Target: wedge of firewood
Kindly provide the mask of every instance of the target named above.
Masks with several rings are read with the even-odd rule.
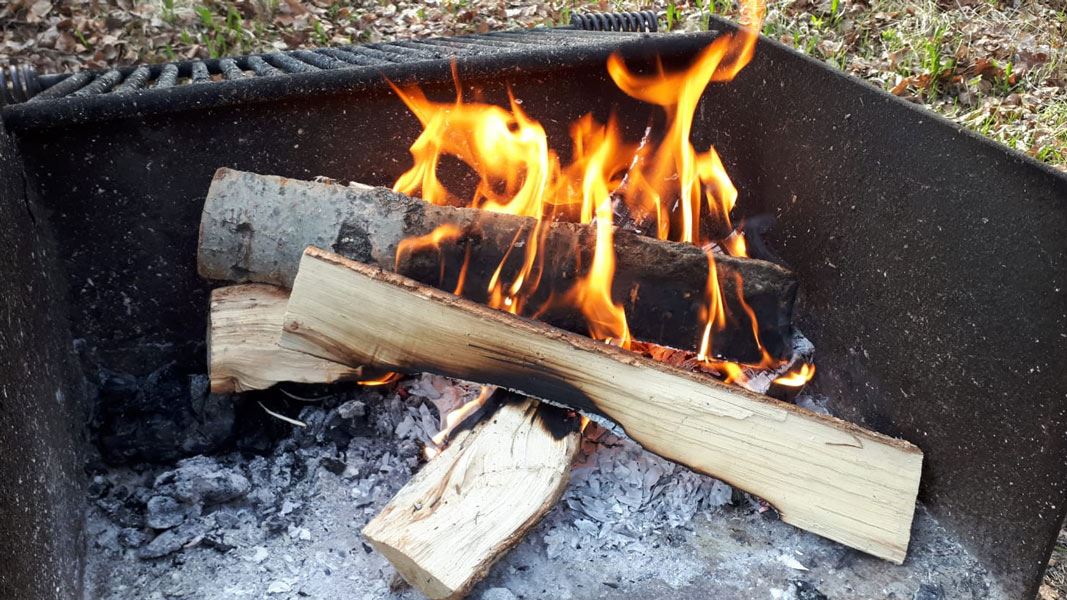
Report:
[[[566,417],[560,409],[512,395],[513,399],[470,431],[460,432],[443,452],[425,465],[363,530],[363,537],[391,562],[404,579],[431,599],[462,598],[486,573],[493,563],[517,543],[555,504],[567,485],[571,464],[580,445],[577,417]]]
[[[683,371],[618,348],[480,305],[402,277],[311,247],[302,258],[285,316],[281,346],[347,364],[364,364],[408,372],[426,371],[507,388],[611,419],[623,427],[631,438],[655,453],[760,496],[776,507],[786,522],[891,561],[902,562],[906,554],[922,462],[922,452],[912,444],[737,388],[700,374]]]
[[[213,393],[242,392],[268,388],[279,382],[312,383],[329,383],[359,378],[362,368],[341,364],[283,348],[277,344],[288,299],[288,291],[274,286],[259,284],[245,284],[212,290],[210,305],[209,327],[207,339],[210,388]]]
[[[472,430],[461,428],[451,436],[449,447],[420,471],[364,532],[373,545],[391,561],[406,580],[432,598],[457,597],[482,578],[491,565],[504,554],[554,505],[565,487],[579,440],[577,419],[564,410],[499,390],[490,402],[501,403],[500,396],[509,400]],[[281,347],[277,344],[289,295],[286,289],[261,284],[243,284],[212,291],[208,345],[211,391],[219,393],[264,389],[279,382],[328,383],[357,378],[362,370]],[[412,547],[407,542],[425,534],[427,524],[471,537],[465,553],[455,553],[454,537],[438,536]],[[427,510],[411,514],[392,508],[417,496]],[[435,485],[449,485],[436,500],[428,497],[437,492]]]
[[[489,285],[502,261],[501,281],[512,281],[524,261],[523,250],[536,224],[535,219],[472,209],[437,206],[383,188],[346,186],[219,169],[211,183],[202,215],[198,252],[199,274],[211,280],[266,283],[290,287],[303,249],[312,244],[359,261],[391,269],[439,289],[455,291],[464,272],[461,296],[485,304]],[[614,240],[616,266],[612,296],[625,307],[633,337],[677,348],[697,350],[703,337],[707,299],[708,258],[701,248],[618,231]],[[760,340],[769,353],[784,358],[792,351],[792,311],[797,281],[788,270],[766,261],[718,256],[716,273],[728,314],[739,315],[713,336],[711,354],[741,361],[758,362],[762,357],[746,314],[750,308],[758,321]],[[551,294],[565,294],[591,265],[595,227],[563,222],[544,224],[537,240],[542,251],[537,290],[526,302],[527,314],[539,314],[538,319],[577,333],[587,333],[586,318],[575,309],[559,307],[539,312]],[[444,233],[434,244],[406,245],[397,257],[402,241],[427,236],[441,227]]]

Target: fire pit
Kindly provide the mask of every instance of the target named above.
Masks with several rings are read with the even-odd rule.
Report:
[[[530,451],[513,455],[539,469],[577,459],[569,488],[549,475],[524,496],[531,517],[513,528],[529,534],[474,591],[484,597],[625,597],[679,594],[697,597],[1019,597],[1034,593],[1064,513],[1062,381],[1051,374],[1063,355],[1064,177],[768,41],[761,41],[750,65],[705,92],[680,139],[701,150],[698,170],[727,172],[742,197],[733,218],[751,220],[750,241],[765,239],[802,284],[792,320],[815,344],[820,371],[800,403],[919,446],[924,452],[922,503],[903,546],[851,537],[797,511],[823,509],[821,501],[786,507],[781,518],[879,557],[906,561],[899,567],[786,525],[767,505],[647,452],[632,440],[688,467],[725,476],[726,466],[704,451],[690,457],[633,404],[606,404],[560,372],[518,377],[512,368],[461,370],[409,347],[402,354],[314,349],[299,340],[328,281],[359,281],[359,290],[378,289],[401,308],[412,288],[455,321],[483,310],[322,252],[304,255],[299,275],[273,280],[251,270],[260,221],[237,227],[251,252],[205,273],[204,246],[213,199],[239,197],[228,185],[247,176],[220,167],[303,180],[259,184],[266,195],[370,193],[335,182],[393,186],[411,167],[409,148],[426,126],[428,107],[411,90],[448,104],[458,83],[472,102],[502,106],[536,120],[560,155],[577,156],[583,139],[568,131],[586,113],[636,143],[656,129],[647,99],[626,91],[619,65],[636,76],[681,72],[734,30],[721,22],[716,33],[685,35],[545,30],[236,58],[40,80],[36,96],[4,108],[4,185],[5,239],[21,259],[6,269],[4,352],[25,362],[4,367],[4,499],[13,508],[3,522],[4,590],[21,597],[76,597],[84,567],[91,597],[203,594],[205,580],[221,595],[389,595],[389,562],[422,591],[461,589],[419,581],[422,564],[390,539],[389,499],[433,480],[432,466],[463,452],[509,460],[486,431],[537,407],[512,397],[501,413],[459,436],[402,490],[445,415],[479,390],[432,375],[396,383],[355,368],[369,364],[405,371],[429,370],[508,387],[621,422],[634,440],[604,421],[576,439],[580,423],[569,413]],[[245,380],[204,376],[209,285],[196,274],[199,247],[201,275],[261,286],[212,296],[212,365],[225,309],[265,308],[284,335],[280,346],[317,357],[277,380],[305,382],[231,398],[208,392],[247,389]],[[726,387],[553,330],[547,335],[583,352],[564,364],[636,371],[674,390],[692,384]],[[854,449],[910,447],[835,421],[737,392],[718,391],[740,406],[851,434]],[[611,219],[630,220],[615,236],[639,245],[651,231],[632,207],[590,206],[583,247],[592,252]],[[764,352],[784,358],[800,343],[786,321],[760,320],[755,340],[778,338],[778,346],[706,346],[690,348],[704,364],[712,354]],[[637,335],[675,344],[678,327],[648,328],[681,315],[664,309],[640,321],[644,291],[627,305]],[[824,477],[812,472],[785,486],[761,487],[741,468],[731,481],[785,507],[790,492]],[[434,286],[441,236],[417,248],[429,257],[392,267]],[[105,463],[90,465],[87,526],[79,471],[89,451],[82,443],[90,406],[92,438]],[[365,239],[352,230],[325,249],[368,263],[382,258],[352,242]],[[441,163],[452,190],[478,186],[457,164]],[[620,330],[581,304],[586,320],[608,326],[592,337],[620,342]],[[701,237],[692,221],[658,236],[687,243]],[[390,327],[398,338],[422,327],[415,311]],[[516,329],[504,313],[483,345]],[[526,298],[501,292],[496,301],[503,311]],[[710,174],[703,183],[725,199],[729,189]],[[316,260],[331,277],[306,285]],[[383,387],[319,386],[347,378]],[[574,330],[574,316],[546,318],[551,325]],[[755,298],[740,284],[723,302]],[[445,292],[458,290],[459,268],[449,270]],[[598,269],[594,252],[579,270],[582,276]],[[533,354],[508,355],[517,364],[537,364]],[[562,507],[534,526],[562,492]],[[802,466],[811,454],[779,452]],[[761,214],[776,216],[776,224],[760,232]],[[262,283],[292,287],[279,297]]]

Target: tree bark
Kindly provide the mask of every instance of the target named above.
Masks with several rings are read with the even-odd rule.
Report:
[[[537,224],[534,219],[471,209],[437,206],[381,188],[312,182],[220,169],[212,182],[203,211],[198,252],[199,271],[205,278],[234,282],[258,282],[290,287],[302,252],[309,244],[327,249],[352,259],[390,269],[448,292],[456,290],[463,262],[470,257],[461,296],[485,304],[490,281],[502,260],[502,280],[511,281],[523,262],[522,247]],[[708,260],[703,250],[692,245],[659,240],[619,230],[615,233],[616,267],[612,298],[624,306],[634,338],[683,349],[698,350],[704,332]],[[758,318],[759,341],[771,355],[785,358],[791,353],[792,309],[797,285],[791,273],[778,265],[758,260],[716,256],[717,274],[729,318],[726,328],[712,337],[712,354],[739,361],[758,361],[761,356],[743,300]],[[537,319],[577,333],[587,333],[584,317],[574,309],[549,308],[551,296],[564,294],[586,273],[592,261],[595,227],[558,222],[542,226],[543,262],[538,290],[528,301],[522,314],[537,314]],[[456,234],[431,247],[396,254],[402,240],[429,234],[440,226],[450,226]]]

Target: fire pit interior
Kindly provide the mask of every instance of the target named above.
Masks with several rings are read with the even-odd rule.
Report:
[[[551,29],[285,53],[58,77],[18,74],[24,88],[3,108],[1,237],[14,256],[2,267],[0,517],[1,596],[30,598],[231,597],[484,598],[1020,598],[1034,595],[1064,513],[1064,363],[1067,182],[1062,175],[725,21],[707,34],[656,35],[649,14],[576,20],[645,32]]]

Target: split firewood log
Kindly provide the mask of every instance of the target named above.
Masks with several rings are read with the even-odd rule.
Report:
[[[458,433],[446,449],[420,470],[363,530],[363,537],[392,563],[404,579],[432,599],[461,598],[484,576],[492,565],[518,542],[557,503],[569,480],[570,466],[581,444],[577,418],[527,398],[507,394],[511,398],[472,430]]]
[[[537,224],[535,219],[472,209],[437,206],[381,188],[302,181],[220,168],[213,179],[203,210],[198,251],[199,274],[211,280],[268,283],[284,287],[291,286],[302,251],[313,244],[355,260],[391,269],[426,284],[454,292],[463,276],[461,296],[485,304],[490,281],[502,261],[501,279],[510,282],[523,263],[521,247]],[[625,308],[633,337],[677,348],[697,350],[704,334],[707,299],[708,256],[694,245],[664,241],[619,230],[615,236],[616,266],[612,297]],[[718,256],[716,272],[727,313],[734,316],[712,339],[711,354],[750,363],[763,358],[752,332],[748,309],[757,317],[760,342],[772,356],[785,357],[791,352],[792,310],[797,284],[788,269],[765,261]],[[537,319],[574,332],[587,333],[586,321],[577,310],[559,307],[539,312],[553,294],[564,294],[588,271],[594,246],[595,227],[559,222],[544,224],[540,233],[543,254],[538,291],[526,301],[527,314],[538,312]],[[402,241],[431,235],[436,229],[441,237],[436,243],[405,244],[398,258]]]
[[[287,290],[273,286],[260,284],[244,284],[215,289],[211,295],[207,342],[210,388],[213,393],[227,393],[266,389],[279,382],[310,383],[329,383],[358,379],[363,369],[333,362],[282,348],[277,344],[289,295]]]
[[[722,383],[702,374],[681,370],[616,347],[462,299],[393,273],[311,247],[304,254],[288,304],[281,346],[346,364],[361,364],[408,372],[428,372],[498,386],[613,420],[637,443],[666,458],[760,496],[777,508],[783,521],[899,564],[906,555],[923,454],[914,445]]]
[[[364,537],[393,564],[404,579],[431,598],[457,598],[462,596],[553,507],[566,487],[572,462],[580,445],[579,420],[575,413],[498,389],[472,427],[463,422],[448,438],[448,446],[419,471],[364,530]],[[208,342],[209,374],[213,393],[238,392],[267,388],[279,382],[328,383],[359,377],[360,369],[278,346],[289,291],[265,284],[245,284],[216,289],[212,294]],[[459,552],[456,540],[463,540]]]

